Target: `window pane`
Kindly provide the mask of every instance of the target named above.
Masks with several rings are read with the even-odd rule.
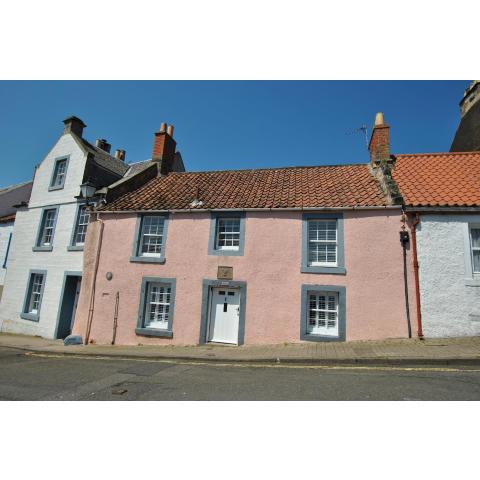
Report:
[[[471,235],[472,247],[475,248],[480,248],[480,228],[472,228],[471,231]]]
[[[147,302],[146,315],[144,323],[145,327],[151,328],[168,329],[168,322],[170,310],[171,294],[171,286],[152,282],[148,284],[147,295]]]
[[[142,224],[142,233],[140,254],[148,256],[160,256],[162,251],[163,243],[164,221],[164,217],[154,216],[144,216]]]
[[[86,206],[81,206],[79,209],[77,220],[75,235],[74,240],[74,245],[83,245],[85,241],[86,233],[89,221],[90,214]]]
[[[216,247],[218,249],[227,249],[238,250],[240,242],[240,218],[217,218],[217,224]]]
[[[480,250],[475,250],[477,251],[473,251],[473,272],[476,273],[480,273]]]

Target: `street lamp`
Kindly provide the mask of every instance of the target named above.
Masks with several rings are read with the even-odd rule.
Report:
[[[90,206],[89,201],[90,198],[94,197],[96,190],[96,186],[92,184],[88,179],[86,182],[80,185],[82,197],[85,198],[86,202],[86,206],[88,207]]]

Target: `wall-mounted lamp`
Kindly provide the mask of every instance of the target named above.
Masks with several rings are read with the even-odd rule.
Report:
[[[88,207],[90,206],[89,199],[91,199],[95,194],[96,190],[96,186],[92,184],[88,179],[86,182],[80,185],[81,193],[83,198],[85,198],[86,202],[86,206]]]

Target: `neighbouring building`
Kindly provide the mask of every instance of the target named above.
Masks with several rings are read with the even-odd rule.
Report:
[[[401,197],[391,177],[392,161],[389,148],[389,128],[378,114],[370,143],[371,163],[365,164],[194,172],[174,172],[174,140],[163,124],[155,138],[153,160],[139,166],[138,173],[103,190],[105,202],[97,207],[89,225],[84,252],[84,275],[73,333],[82,336],[85,343],[117,344],[199,344],[214,342],[238,345],[309,341],[337,341],[405,337],[409,335],[410,311],[415,299],[408,237],[399,235],[402,226]],[[417,335],[414,323],[411,335]]]
[[[450,149],[451,152],[459,152],[480,151],[480,80],[474,80],[465,91],[464,95],[460,103],[461,120]]]
[[[80,184],[87,184],[93,187],[102,188],[122,178],[130,168],[124,161],[125,151],[117,150],[114,156],[110,155],[110,145],[103,139],[97,140],[95,147],[83,137],[84,123],[78,117],[70,117],[64,120],[64,131],[46,156],[35,169],[31,194],[28,202],[18,206],[9,255],[7,272],[0,309],[0,331],[37,335],[49,338],[63,338],[69,334],[75,313],[82,277],[84,241],[89,219],[89,211],[81,194]]]
[[[5,280],[9,254],[12,241],[14,224],[15,220],[16,207],[28,202],[32,186],[32,181],[25,182],[0,189],[0,301],[2,296],[3,287]]]
[[[440,337],[480,335],[480,152],[452,153],[396,155],[393,176],[404,198],[405,208],[410,220],[414,266],[419,292],[416,311],[419,315],[420,331],[426,337]]]

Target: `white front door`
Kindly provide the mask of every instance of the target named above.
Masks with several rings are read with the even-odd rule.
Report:
[[[211,303],[208,340],[212,342],[238,344],[238,335],[240,311],[240,289],[220,287],[218,288],[212,288],[211,295]]]

